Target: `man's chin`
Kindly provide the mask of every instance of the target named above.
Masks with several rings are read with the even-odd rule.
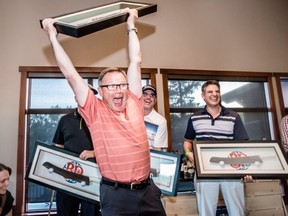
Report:
[[[124,109],[124,107],[120,106],[113,106],[113,110],[116,112],[122,112]]]

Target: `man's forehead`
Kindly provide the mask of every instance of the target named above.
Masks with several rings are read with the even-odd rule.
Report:
[[[211,84],[212,85],[208,85],[206,88],[206,92],[207,91],[211,90],[209,91],[215,91],[216,90],[220,91],[220,90],[217,85]]]
[[[118,71],[112,71],[114,72],[110,72],[104,75],[106,76],[103,77],[103,81],[110,81],[114,82],[112,81],[116,80],[126,81],[126,78],[123,73],[122,73]]]
[[[154,93],[155,92],[150,89],[148,89],[142,92]]]

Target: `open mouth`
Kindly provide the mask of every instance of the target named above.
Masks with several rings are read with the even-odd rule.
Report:
[[[122,104],[122,102],[123,98],[121,97],[117,97],[119,98],[114,98],[113,101],[116,107],[117,106],[121,106]]]
[[[219,98],[218,97],[216,98],[211,98],[212,101],[218,101]]]
[[[150,102],[144,101],[145,106],[151,106],[152,103]]]
[[[148,99],[144,100],[145,103],[151,103],[152,101]]]

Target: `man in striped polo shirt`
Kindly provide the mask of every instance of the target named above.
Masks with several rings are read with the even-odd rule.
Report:
[[[63,74],[69,83],[75,95],[79,112],[84,119],[90,131],[93,143],[94,151],[102,178],[100,186],[100,203],[102,216],[130,216],[145,215],[162,216],[166,214],[160,199],[161,193],[160,189],[156,186],[150,178],[150,151],[144,121],[141,80],[141,57],[140,46],[135,25],[138,15],[137,10],[133,9],[127,9],[128,17],[127,22],[128,46],[130,63],[128,68],[127,75],[124,71],[117,68],[108,68],[102,71],[99,76],[98,81],[99,86],[98,91],[103,99],[96,98],[92,91],[77,72],[70,59],[60,44],[57,39],[57,32],[53,24],[55,20],[46,18],[43,22],[43,28],[47,33],[51,42],[57,62]]]
[[[243,124],[239,114],[222,106],[221,103],[220,86],[218,82],[214,80],[209,80],[202,85],[202,93],[201,95],[206,104],[204,108],[199,111],[194,113],[189,119],[185,136],[184,145],[185,154],[193,164],[194,160],[192,150],[192,144],[195,139],[198,141],[205,140],[248,140],[249,138]],[[219,189],[221,189],[229,215],[236,216],[244,216],[244,193],[243,182],[239,180],[199,180],[195,179],[195,185],[197,200],[198,211],[200,216],[215,216],[217,208]],[[251,176],[246,176],[243,181],[251,181],[253,180]]]

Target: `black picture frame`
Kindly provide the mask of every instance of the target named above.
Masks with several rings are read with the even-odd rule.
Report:
[[[90,8],[52,17],[58,21],[54,24],[58,32],[59,33],[67,35],[78,38],[113,26],[127,21],[128,14],[123,10],[127,7],[138,10],[138,17],[140,17],[153,13],[157,11],[157,4],[144,3],[129,1],[119,1],[112,3]],[[42,22],[45,19],[40,19],[40,25],[43,29]]]
[[[151,159],[151,176],[154,182],[159,188],[163,194],[172,196],[176,196],[177,194],[177,190],[179,178],[179,172],[181,160],[181,156],[177,154],[169,152],[159,151],[151,149],[150,151]]]
[[[81,160],[78,154],[44,143],[36,140],[32,155],[33,155],[26,171],[25,180],[44,186],[51,189],[63,192],[75,197],[94,203],[99,203],[100,192],[99,192],[101,176],[97,163],[91,160]]]
[[[247,175],[252,175],[253,178],[287,178],[288,172],[287,156],[281,144],[277,141],[193,141],[193,151],[197,178],[208,178],[221,179],[225,178],[238,179],[242,178]]]

